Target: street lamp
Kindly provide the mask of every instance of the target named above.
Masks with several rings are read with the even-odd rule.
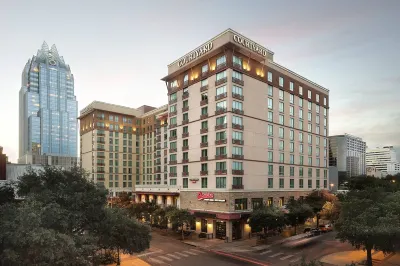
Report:
[[[330,185],[330,189],[332,190],[334,186],[334,184],[332,182]]]

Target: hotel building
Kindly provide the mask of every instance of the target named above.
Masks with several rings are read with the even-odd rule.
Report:
[[[225,238],[229,241],[245,237],[250,231],[247,220],[252,210],[263,204],[282,206],[292,197],[296,198],[304,196],[314,189],[328,189],[328,151],[329,91],[305,78],[277,64],[273,59],[274,53],[232,30],[228,29],[172,63],[168,67],[168,75],[162,79],[166,83],[168,91],[168,119],[165,112],[162,117],[163,124],[158,123],[156,131],[157,149],[156,156],[164,156],[157,164],[157,179],[160,170],[161,184],[149,183],[145,177],[135,188],[136,200],[154,199],[161,204],[175,204],[181,208],[189,209],[196,217],[195,228],[197,232],[212,233],[214,237]]]

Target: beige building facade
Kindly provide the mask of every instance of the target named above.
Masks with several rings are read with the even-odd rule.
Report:
[[[329,91],[322,87],[281,66],[273,61],[273,52],[232,30],[228,29],[168,66],[168,75],[162,79],[167,83],[169,101],[168,108],[168,118],[167,143],[161,143],[162,147],[167,147],[168,174],[167,183],[162,187],[142,185],[136,187],[137,199],[146,200],[146,194],[150,194],[161,203],[162,195],[176,199],[175,203],[180,207],[188,209],[196,215],[196,231],[211,234],[215,237],[224,238],[230,241],[248,236],[250,230],[247,220],[252,210],[263,204],[282,206],[292,197],[297,198],[305,195],[313,189],[328,189],[328,153]],[[162,135],[167,130],[164,125]]]

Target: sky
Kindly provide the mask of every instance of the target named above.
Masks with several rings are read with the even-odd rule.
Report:
[[[362,137],[369,147],[388,145],[400,146],[400,110],[398,104],[400,97],[400,51],[400,0],[337,0],[333,1],[321,0],[244,1],[240,0],[166,1],[159,0],[147,1],[126,0],[44,1],[0,0],[0,144],[13,163],[18,159],[18,136],[19,90],[21,86],[21,73],[28,59],[34,56],[45,40],[49,46],[55,43],[60,54],[70,66],[75,78],[75,90],[80,110],[95,100],[132,107],[144,105],[160,106],[167,103],[166,86],[160,79],[167,75],[167,65],[201,44],[227,29],[231,28],[275,52],[274,61],[315,82],[330,90],[330,135],[347,133]]]

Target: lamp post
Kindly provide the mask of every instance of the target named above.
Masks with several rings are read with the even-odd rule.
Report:
[[[330,189],[332,192],[334,185],[332,182],[330,185]]]

